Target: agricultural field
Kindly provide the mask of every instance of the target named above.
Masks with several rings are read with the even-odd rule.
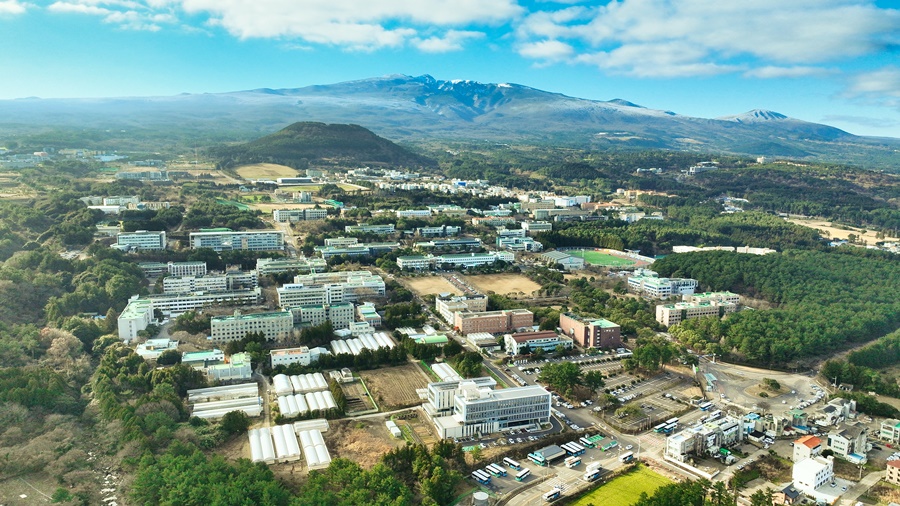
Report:
[[[530,295],[541,288],[541,285],[520,274],[489,274],[485,275],[463,276],[465,282],[483,293],[492,292],[503,295],[510,294],[515,294]]]
[[[591,265],[610,267],[627,267],[635,265],[637,262],[634,260],[592,250],[568,250],[567,253],[573,256],[583,258],[585,262]]]
[[[875,231],[865,230],[864,235],[862,229],[846,226],[839,228],[833,227],[830,221],[809,219],[788,219],[785,221],[817,230],[823,237],[830,238],[836,238],[844,240],[848,239],[849,235],[853,234],[860,239],[864,240],[871,244],[882,241],[897,241],[899,238],[892,237],[878,238]]]
[[[635,503],[645,491],[650,496],[660,487],[671,483],[669,479],[643,466],[639,466],[634,470],[622,476],[616,478],[601,486],[592,492],[583,496],[573,504],[577,506],[586,506],[591,504],[609,506],[629,506]]]
[[[418,405],[422,402],[419,398],[416,389],[425,388],[430,381],[415,363],[401,366],[360,372],[359,375],[364,381],[375,401],[384,412],[396,409]]]
[[[364,468],[369,469],[379,462],[382,455],[393,449],[405,445],[405,440],[401,438],[394,438],[385,426],[386,419],[349,420],[330,421],[330,430],[322,434],[330,451],[332,458],[347,458],[357,463]]]
[[[453,285],[442,276],[424,276],[426,277],[404,278],[397,279],[408,286],[409,289],[421,297],[428,294],[451,293],[461,295],[462,291]]]
[[[300,173],[295,169],[283,165],[267,163],[260,163],[258,164],[246,165],[236,168],[235,172],[244,179],[269,179],[273,180],[282,177],[297,177]]]

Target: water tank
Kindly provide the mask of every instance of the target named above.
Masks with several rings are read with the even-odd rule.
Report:
[[[481,491],[478,491],[473,494],[472,499],[473,497],[472,506],[488,506],[489,495],[485,492]]]

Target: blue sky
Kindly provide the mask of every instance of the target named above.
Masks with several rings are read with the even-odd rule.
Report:
[[[439,79],[469,79],[487,82],[511,82],[578,97],[605,100],[621,98],[649,107],[700,117],[719,117],[758,108],[773,110],[804,120],[829,124],[860,135],[900,136],[900,0],[621,0],[615,1],[533,0],[0,0],[0,98],[132,96],[231,91],[258,88],[290,88],[394,74],[430,74]]]

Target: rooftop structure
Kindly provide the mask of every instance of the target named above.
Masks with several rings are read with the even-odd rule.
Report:
[[[211,319],[211,333],[209,339],[215,342],[226,342],[241,339],[249,332],[255,332],[262,333],[268,341],[283,340],[289,336],[293,327],[293,314],[289,311],[284,310],[275,312],[243,314],[236,310],[233,316],[216,316]]]
[[[579,270],[584,268],[585,262],[583,258],[578,257],[559,251],[552,251],[541,254],[541,259],[552,266],[558,265],[562,265],[563,269],[568,271],[575,270]]]
[[[642,269],[637,269],[634,275],[628,278],[628,285],[631,290],[648,296],[654,298],[664,299],[674,296],[692,295],[698,286],[697,280],[686,278],[669,278],[659,277],[657,273],[653,271]]]
[[[250,251],[275,251],[282,250],[284,245],[284,233],[280,231],[267,230],[234,231],[227,228],[220,228],[216,229],[202,229],[198,232],[190,232],[190,244],[192,249],[209,248],[215,251],[243,250]]]
[[[127,343],[136,338],[139,332],[145,330],[153,319],[154,309],[152,302],[146,299],[132,298],[117,319],[119,338]]]
[[[163,250],[167,248],[166,231],[153,231],[139,230],[134,232],[124,232],[117,234],[117,245],[121,247],[128,247],[139,250]]]
[[[295,363],[305,366],[317,361],[321,355],[330,354],[328,350],[321,347],[311,348],[304,346],[299,347],[271,350],[270,355],[271,365],[273,368],[278,365],[289,365]]]
[[[504,335],[504,343],[507,354],[514,355],[519,355],[531,353],[538,349],[546,351],[554,351],[557,347],[562,346],[566,349],[571,349],[573,346],[573,340],[567,337],[558,335],[555,331],[538,331],[534,332],[522,332]]]
[[[621,328],[618,324],[602,318],[591,318],[581,317],[571,313],[561,313],[560,318],[559,328],[577,344],[584,348],[613,348],[622,346]]]
[[[455,312],[454,326],[460,333],[465,334],[476,332],[485,332],[494,334],[505,333],[532,326],[534,314],[530,311],[525,309],[512,309],[508,310],[474,312]]]
[[[298,257],[300,258],[282,259],[275,259],[263,258],[257,259],[257,272],[262,276],[273,274],[296,271],[302,273],[307,273],[318,270],[324,271],[327,270],[327,264],[325,260],[320,258],[312,258]]]
[[[730,302],[723,302],[712,300],[705,302],[681,302],[656,306],[656,320],[663,325],[670,326],[679,323],[684,320],[709,316],[714,316],[721,317],[737,310],[737,305]]]
[[[435,308],[442,318],[449,323],[455,322],[455,313],[460,311],[481,312],[487,310],[488,297],[481,295],[461,296],[453,295],[439,295],[435,300]]]
[[[163,352],[171,350],[177,350],[180,341],[165,338],[163,339],[149,339],[145,342],[138,345],[135,351],[138,355],[145,359],[157,359]]]

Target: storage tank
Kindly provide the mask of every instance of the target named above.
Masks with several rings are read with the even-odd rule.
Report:
[[[295,393],[301,390],[300,377],[297,375],[293,375],[291,376],[290,377],[291,383]]]
[[[482,491],[477,491],[472,495],[473,499],[472,506],[488,506],[489,496],[488,494]]]
[[[297,394],[294,396],[297,404],[299,414],[304,414],[310,410],[306,402],[304,394]]]
[[[313,412],[321,409],[316,398],[315,397],[314,393],[306,393],[305,397],[309,410]]]
[[[260,437],[260,443],[263,455],[263,460],[266,462],[271,462],[275,460],[275,451],[271,435],[268,428],[262,428],[259,433]]]
[[[326,390],[325,392],[324,390],[324,398],[328,409],[333,409],[337,407],[333,396],[331,392],[331,391]]]
[[[251,449],[251,462],[261,462],[263,459],[259,436],[259,429],[253,429],[248,432]]]

